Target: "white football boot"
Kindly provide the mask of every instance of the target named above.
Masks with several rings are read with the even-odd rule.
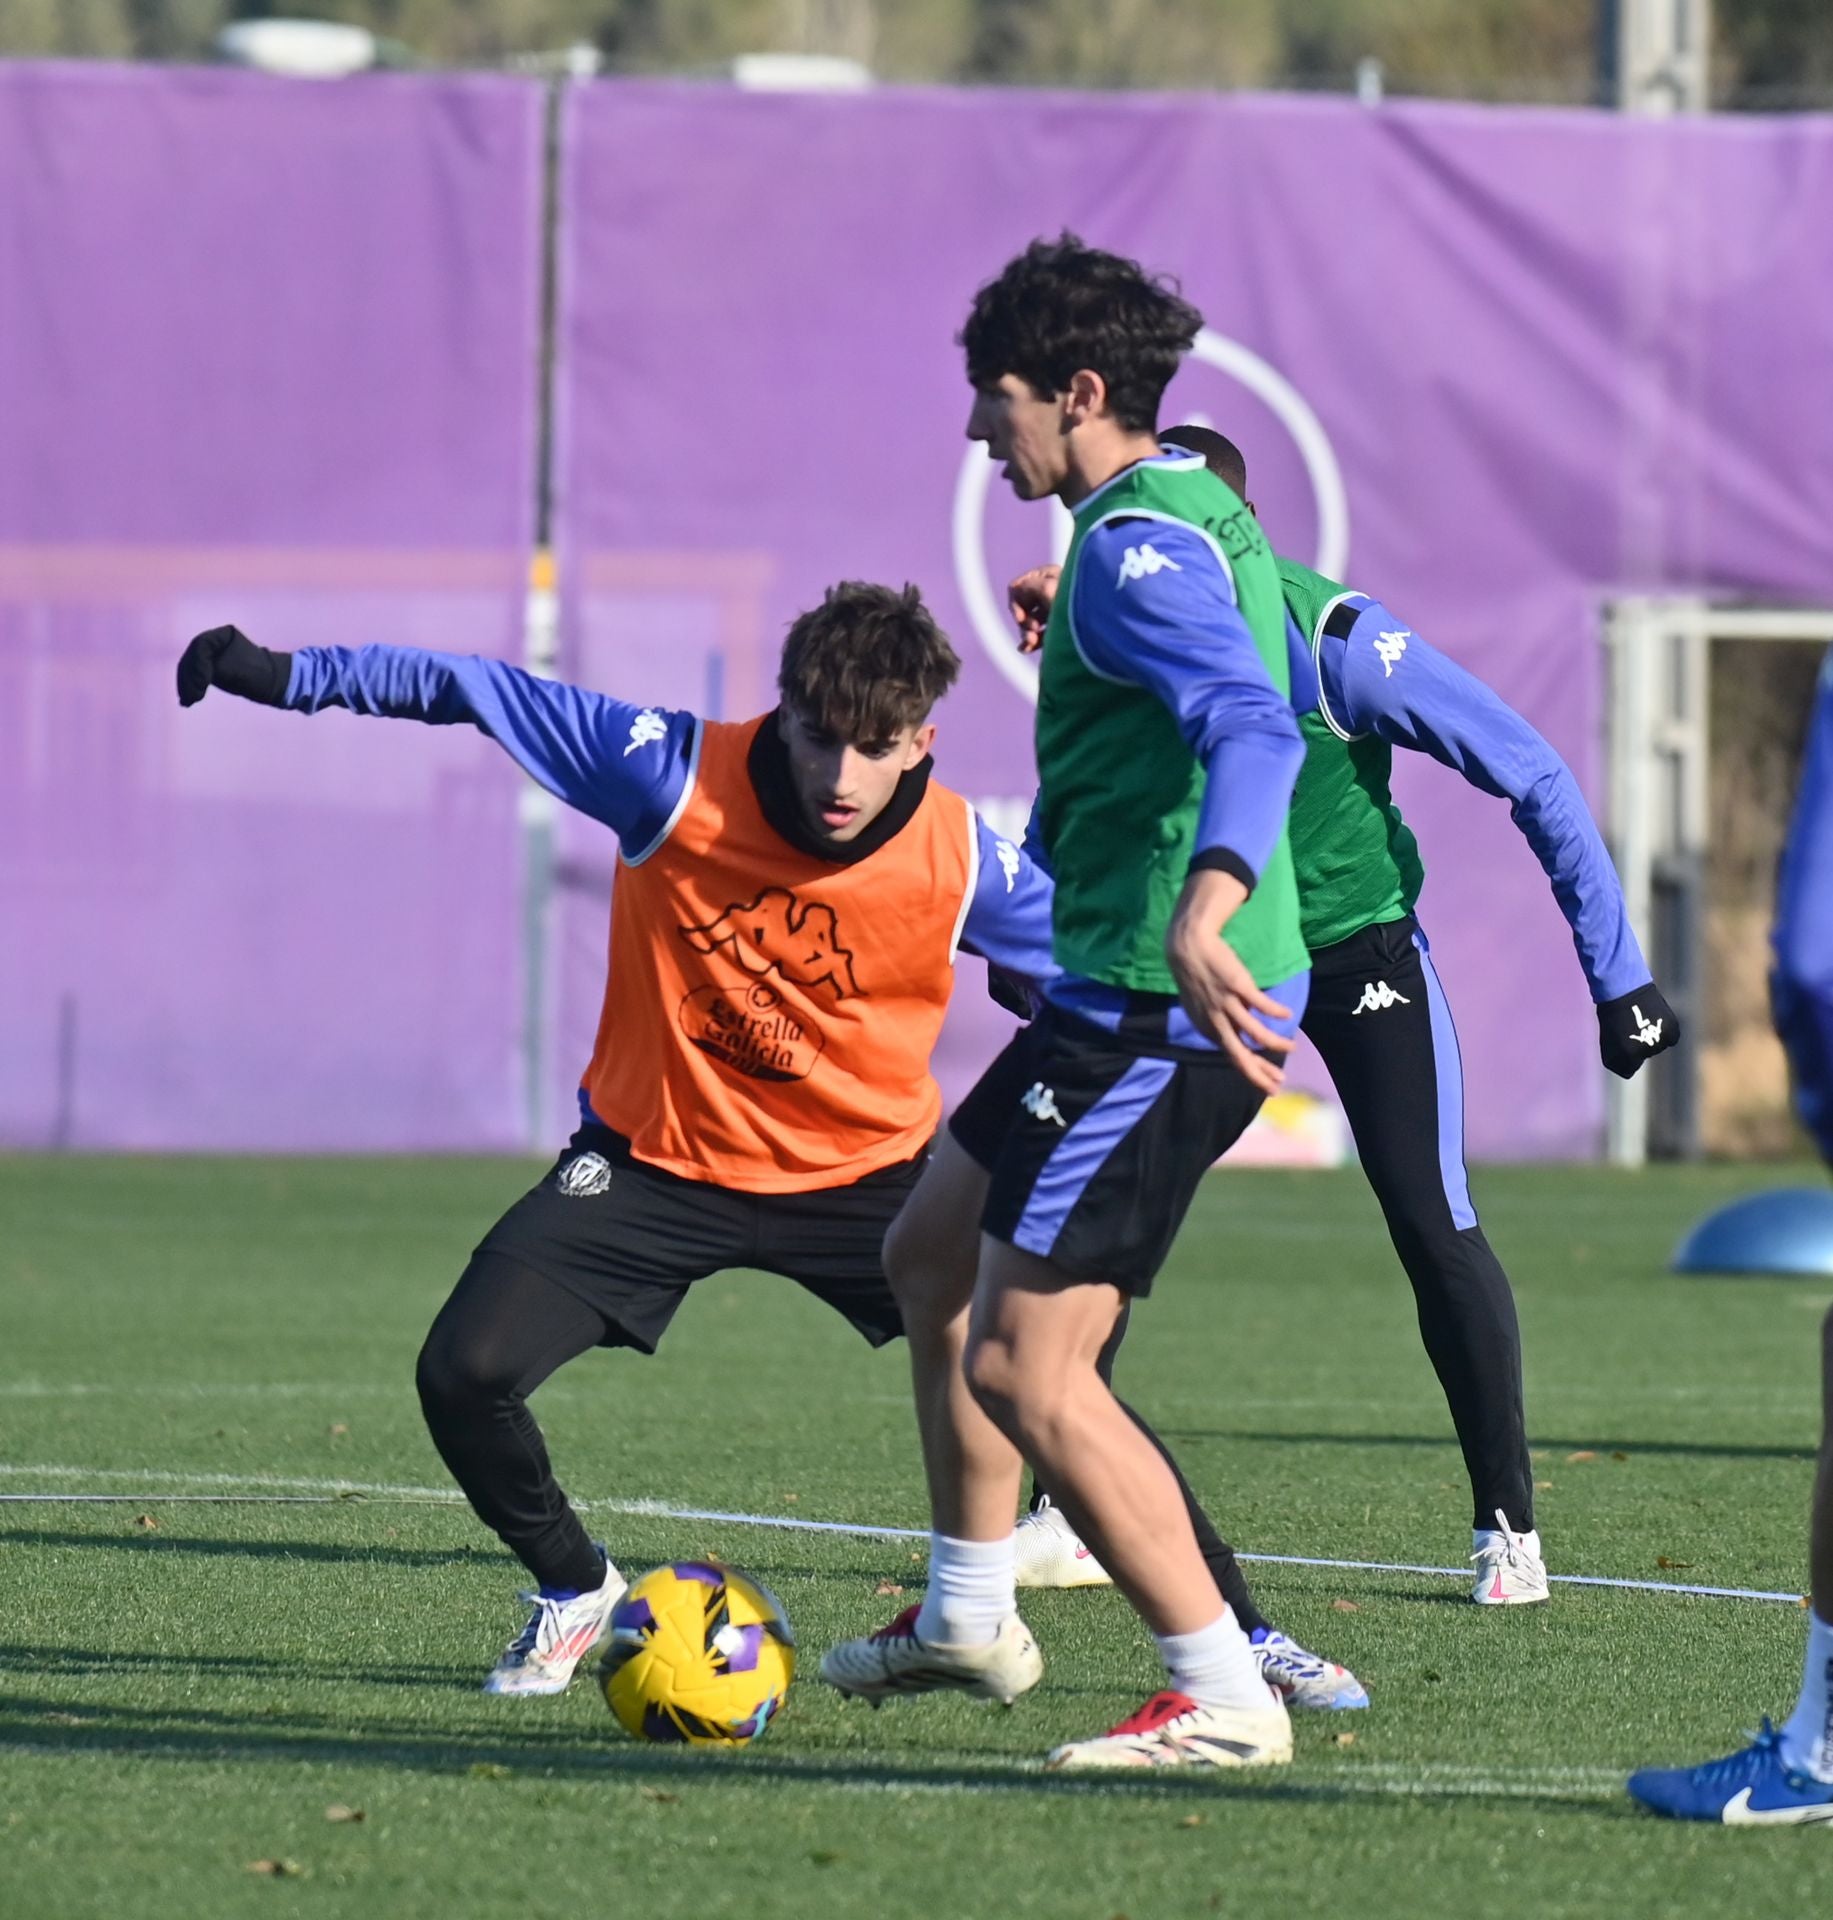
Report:
[[[1111,1578],[1061,1511],[1046,1499],[1017,1522],[1014,1539],[1015,1582],[1020,1588],[1065,1589],[1112,1585]]]
[[[1043,1659],[1030,1633],[1016,1614],[1007,1616],[993,1640],[981,1646],[937,1646],[919,1641],[915,1629],[919,1608],[913,1605],[869,1636],[837,1643],[822,1656],[819,1677],[846,1696],[863,1698],[876,1705],[894,1695],[953,1689],[1010,1705],[1042,1678]]]
[[[1111,1769],[1196,1765],[1222,1767],[1256,1767],[1290,1763],[1293,1751],[1290,1719],[1282,1702],[1271,1692],[1264,1711],[1203,1706],[1182,1692],[1162,1691],[1105,1735],[1059,1746],[1048,1755],[1045,1764],[1050,1770]]]
[[[482,1686],[491,1695],[551,1695],[565,1691],[579,1663],[605,1634],[612,1612],[629,1585],[607,1555],[605,1577],[600,1587],[567,1597],[554,1597],[542,1591],[525,1592],[519,1597],[533,1604],[530,1618],[503,1653]]]
[[[1251,1649],[1263,1679],[1291,1707],[1323,1711],[1364,1709],[1370,1704],[1366,1689],[1349,1670],[1309,1651],[1276,1629],[1258,1628],[1250,1637]]]
[[[1480,1529],[1475,1532],[1472,1562],[1478,1570],[1471,1597],[1477,1604],[1489,1606],[1522,1605],[1546,1602],[1551,1596],[1538,1530],[1518,1534],[1508,1527],[1504,1513],[1496,1511],[1497,1530]]]

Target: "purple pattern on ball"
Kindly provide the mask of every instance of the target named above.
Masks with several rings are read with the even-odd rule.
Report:
[[[653,1629],[655,1620],[652,1608],[646,1598],[638,1596],[621,1601],[613,1612],[613,1630],[629,1630],[640,1631]]]
[[[725,1585],[725,1571],[708,1563],[700,1562],[672,1563],[672,1571],[679,1580],[700,1580],[717,1587]]]
[[[687,1742],[688,1736],[684,1729],[661,1708],[653,1704],[645,1704],[643,1718],[643,1730],[645,1737],[658,1742],[679,1744]]]
[[[751,1672],[756,1670],[765,1635],[765,1629],[758,1625],[748,1625],[727,1630],[727,1634],[735,1630],[741,1643],[735,1648],[722,1649],[722,1654],[727,1670],[734,1673]]]

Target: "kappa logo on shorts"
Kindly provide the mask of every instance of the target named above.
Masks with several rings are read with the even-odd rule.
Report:
[[[1365,984],[1360,1002],[1352,1011],[1356,1015],[1372,1011],[1385,1011],[1396,1005],[1411,1005],[1410,999],[1394,990],[1385,980]]]
[[[1060,1128],[1066,1128],[1067,1122],[1057,1106],[1054,1090],[1040,1081],[1033,1084],[1029,1090],[1022,1096],[1021,1105],[1027,1112],[1040,1121],[1053,1123]]]
[[[606,1193],[612,1181],[613,1171],[608,1159],[596,1152],[584,1152],[574,1156],[561,1170],[556,1184],[559,1192],[566,1197],[596,1197]]]

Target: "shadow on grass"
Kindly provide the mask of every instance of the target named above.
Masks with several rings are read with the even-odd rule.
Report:
[[[1534,1451],[1592,1451],[1606,1458],[1618,1450],[1629,1456],[1667,1456],[1813,1462],[1817,1451],[1812,1445],[1796,1446],[1597,1438],[1558,1438],[1534,1435]],[[1160,1427],[1158,1431],[1166,1441],[1241,1441],[1261,1443],[1304,1444],[1367,1448],[1454,1449],[1457,1443],[1454,1434],[1419,1435],[1285,1431],[1276,1432],[1238,1428],[1201,1429]],[[1561,1463],[1550,1461],[1536,1464],[1556,1465]]]
[[[401,1547],[381,1544],[304,1541],[258,1541],[173,1535],[165,1532],[99,1532],[7,1528],[0,1531],[0,1544],[36,1547],[96,1548],[161,1554],[172,1553],[209,1557],[295,1560],[331,1563],[370,1563],[406,1567],[436,1567],[480,1562],[495,1551],[491,1543],[443,1548]],[[148,1500],[148,1509],[157,1508],[157,1501]]]
[[[810,1754],[696,1752],[634,1743],[597,1728],[571,1735],[552,1726],[469,1737],[380,1724],[368,1735],[306,1714],[254,1715],[189,1708],[160,1713],[14,1696],[0,1704],[0,1751],[207,1763],[246,1761],[372,1767],[512,1781],[518,1775],[677,1789],[693,1786],[835,1787],[884,1791],[1215,1801],[1222,1796],[1262,1803],[1345,1804],[1374,1797],[1440,1798],[1534,1809],[1542,1817],[1616,1815],[1623,1811],[1602,1793],[1581,1797],[1532,1783],[1469,1776],[1435,1786],[1429,1769],[1414,1783],[1400,1770],[1345,1766],[1335,1781],[1268,1772],[1077,1776],[1045,1773],[1037,1761],[896,1763]]]
[[[478,1692],[480,1665],[382,1664],[316,1664],[249,1653],[228,1653],[120,1651],[0,1644],[0,1674],[91,1678],[152,1673],[254,1678],[288,1684],[347,1683],[455,1691],[470,1695]],[[65,1704],[80,1717],[90,1711],[86,1706]]]

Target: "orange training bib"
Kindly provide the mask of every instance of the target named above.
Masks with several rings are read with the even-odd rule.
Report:
[[[598,1036],[582,1089],[597,1119],[630,1139],[635,1158],[682,1176],[750,1192],[798,1192],[845,1184],[917,1155],[936,1130],[942,1103],[928,1066],[952,988],[954,953],[978,871],[974,815],[963,799],[932,781],[910,821],[881,847],[852,865],[834,865],[789,844],[766,823],[748,774],[748,751],[764,721],[700,724],[697,767],[671,832],[637,864],[620,860],[612,901],[608,982]]]

